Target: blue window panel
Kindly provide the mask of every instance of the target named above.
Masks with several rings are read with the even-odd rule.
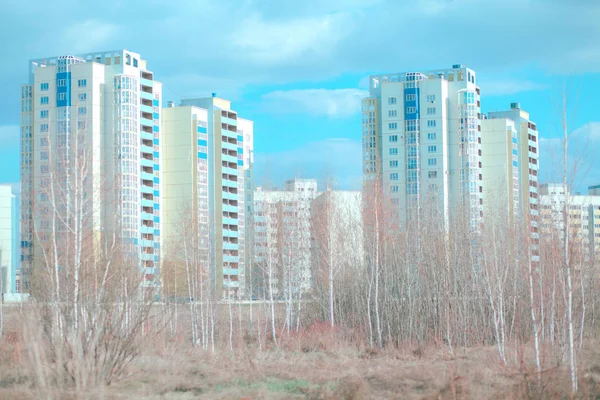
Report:
[[[160,236],[160,230],[156,230],[155,228],[154,233],[155,234],[153,235]]]
[[[202,152],[198,152],[198,158],[201,159],[207,159],[207,154]]]
[[[207,133],[207,129],[206,127],[198,126],[197,128],[197,132],[202,133]]]
[[[153,127],[153,132],[159,132],[159,126],[155,125]]]
[[[243,154],[243,148],[239,148],[238,146],[238,150],[237,148],[239,154]]]
[[[153,245],[153,246],[155,249],[159,249],[160,247],[160,243],[155,242]]]
[[[243,136],[239,135],[237,137],[238,142],[243,142]]]
[[[157,184],[160,183],[159,177],[154,177],[153,180],[153,182]]]
[[[207,142],[208,141],[199,139],[198,141],[198,145],[201,146],[207,146]]]
[[[405,100],[404,105],[405,107],[404,112],[405,120],[416,120],[420,119],[419,101],[420,89],[418,88],[404,88],[404,98]],[[406,100],[407,96],[411,94],[414,95],[415,100]],[[414,113],[408,113],[407,110],[410,107],[414,107],[415,111]]]
[[[153,102],[153,106],[159,106],[159,101],[158,99],[154,99]]]
[[[515,168],[516,167],[518,166],[518,162],[517,161],[513,161],[512,164]]]
[[[159,145],[159,140],[158,138],[154,138],[153,140],[153,144],[155,145]]]
[[[157,164],[153,164],[153,170],[155,171],[159,171],[160,169],[159,170],[159,165]]]
[[[160,194],[159,190],[154,190],[153,193],[154,196],[160,196]]]
[[[154,112],[153,115],[153,119],[157,120],[158,118],[159,120],[159,113]]]
[[[155,151],[153,153],[154,158],[159,158],[159,152]]]
[[[159,256],[158,255],[154,255],[154,261],[159,261]]]
[[[71,72],[61,72],[56,74],[56,80],[65,80],[67,85],[63,86],[57,86],[56,89],[57,96],[56,97],[56,106],[59,107],[71,106],[71,95],[70,91],[71,81]],[[58,99],[60,98],[59,94],[63,94],[64,93],[65,95],[63,99]]]
[[[243,160],[238,160],[238,166],[243,166]]]
[[[516,149],[512,149],[512,154],[514,155],[518,155],[517,150]]]
[[[159,210],[160,208],[159,204],[155,203],[154,204],[154,208],[155,210]]]
[[[138,240],[139,239],[135,238],[133,240],[134,245],[138,245]]]
[[[160,217],[158,216],[154,216],[154,222],[159,223],[160,223]],[[155,231],[156,233],[156,230]]]

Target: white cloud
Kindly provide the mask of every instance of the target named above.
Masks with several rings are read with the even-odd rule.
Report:
[[[362,181],[362,150],[360,141],[343,138],[338,138],[312,142],[292,150],[273,153],[256,153],[255,158],[255,176],[257,185],[274,184],[281,184],[287,179],[297,177],[318,179],[320,183],[327,179],[332,179],[336,187],[347,189],[359,189]]]
[[[19,144],[20,134],[20,130],[19,125],[0,125],[0,142],[5,146],[13,146]]]
[[[337,13],[313,17],[280,21],[266,21],[259,14],[254,14],[242,20],[236,29],[230,34],[230,40],[234,43],[236,51],[240,51],[249,59],[260,65],[269,65],[281,63],[287,64],[307,54],[312,58],[325,56],[331,52],[336,44],[345,37],[349,30],[350,21],[345,13]]]
[[[488,81],[484,80],[479,80],[479,84],[482,89],[482,96],[500,96],[516,94],[522,92],[544,90],[548,89],[547,85],[527,80],[514,80],[510,79],[502,80],[492,80]]]
[[[368,91],[357,89],[306,89],[304,90],[280,90],[268,93],[262,97],[265,106],[275,112],[284,113],[308,114],[318,116],[341,117],[347,117],[355,114],[359,112],[361,107],[361,99],[368,96]]]

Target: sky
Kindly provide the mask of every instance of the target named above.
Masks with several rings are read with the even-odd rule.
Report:
[[[20,85],[27,82],[28,59],[126,48],[141,54],[163,86],[163,101],[216,95],[232,100],[232,106],[242,117],[255,120],[255,164],[257,184],[277,185],[292,177],[332,179],[338,188],[349,189],[361,187],[361,149],[360,100],[367,95],[369,74],[450,68],[455,63],[475,69],[482,95],[483,112],[507,109],[511,102],[518,102],[537,124],[541,138],[541,180],[558,180],[560,168],[563,98],[567,97],[567,125],[571,140],[569,170],[575,190],[585,191],[586,186],[600,182],[600,157],[594,158],[594,150],[600,149],[600,119],[597,95],[600,85],[600,2],[592,0],[241,0],[105,0],[101,1],[31,0],[21,2],[1,0],[0,29],[2,60],[0,64],[0,149],[0,182],[19,181],[19,112]]]

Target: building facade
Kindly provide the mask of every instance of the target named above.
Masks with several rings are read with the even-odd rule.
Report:
[[[252,275],[253,297],[268,298],[271,294],[275,297],[300,294],[310,291],[312,281],[311,258],[311,224],[310,211],[311,201],[318,195],[317,188],[317,181],[313,179],[294,179],[286,181],[284,190],[269,190],[261,187],[257,187],[254,194],[254,261]]]
[[[139,54],[124,50],[30,60],[29,82],[21,87],[21,185],[22,191],[21,214],[21,252],[22,268],[27,272],[41,261],[40,243],[47,243],[53,230],[60,241],[66,241],[76,206],[83,209],[84,229],[91,231],[97,240],[114,233],[123,241],[125,252],[143,269],[147,285],[156,284],[159,270],[160,244],[160,120],[162,87]],[[60,214],[62,223],[53,226],[52,215]]]
[[[20,214],[19,210],[20,204],[20,195],[18,185],[4,184],[0,184],[0,293],[5,294],[20,293],[20,249],[19,245],[20,241]]]
[[[230,101],[213,96],[209,98],[183,100],[180,107],[168,107],[164,109],[165,165],[163,177],[167,246],[173,256],[181,239],[183,222],[189,215],[197,215],[194,219],[201,248],[206,248],[206,263],[213,289],[217,295],[223,298],[237,298],[245,296],[247,245],[251,231],[246,228],[250,225],[252,207],[253,122],[238,117],[237,112],[231,109]]]
[[[362,104],[363,174],[367,184],[377,180],[384,193],[399,211],[401,222],[417,216],[437,214],[435,218],[441,218],[447,226],[451,217],[460,214],[466,216],[472,227],[478,229],[482,219],[482,181],[480,107],[480,94],[474,70],[455,64],[452,69],[370,76],[370,96],[364,99]]]
[[[509,110],[492,112],[488,112],[488,121],[483,125],[489,127],[485,133],[489,133],[494,136],[490,129],[499,129],[498,126],[512,122],[516,133],[516,144],[511,131],[511,139],[516,146],[513,145],[512,154],[517,156],[517,160],[511,159],[513,166],[517,168],[519,185],[518,192],[518,215],[522,217],[521,221],[529,225],[532,240],[531,255],[533,261],[539,261],[539,234],[538,230],[539,210],[538,184],[539,158],[539,136],[536,124],[530,120],[529,113],[521,109],[519,103],[511,103]],[[484,165],[491,162],[484,153]],[[512,193],[507,193],[506,196],[514,196],[518,190],[513,189]],[[486,148],[492,153],[491,146]],[[495,122],[498,118],[502,122]],[[495,169],[493,165],[489,168]],[[487,138],[483,140],[489,142]]]

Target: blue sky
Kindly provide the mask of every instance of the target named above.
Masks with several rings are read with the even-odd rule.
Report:
[[[158,80],[164,82],[164,101],[186,97],[209,96],[211,92],[230,99],[242,116],[255,120],[255,155],[258,183],[278,183],[289,177],[333,177],[340,188],[358,187],[361,179],[360,98],[365,95],[368,74],[446,68],[459,62],[477,71],[484,111],[500,110],[517,100],[538,124],[542,140],[542,178],[551,180],[562,148],[556,138],[560,133],[560,99],[565,80],[569,97],[569,129],[574,140],[570,154],[583,162],[573,182],[577,190],[600,181],[600,156],[595,161],[592,150],[600,149],[600,118],[596,93],[600,90],[600,2],[589,0],[340,0],[183,0],[161,1],[106,0],[93,2],[31,0],[24,2],[4,2],[0,19],[2,59],[0,66],[0,86],[4,93],[0,100],[0,182],[18,182],[19,166],[19,86],[27,80],[27,61],[32,58],[126,48],[141,53]]]

